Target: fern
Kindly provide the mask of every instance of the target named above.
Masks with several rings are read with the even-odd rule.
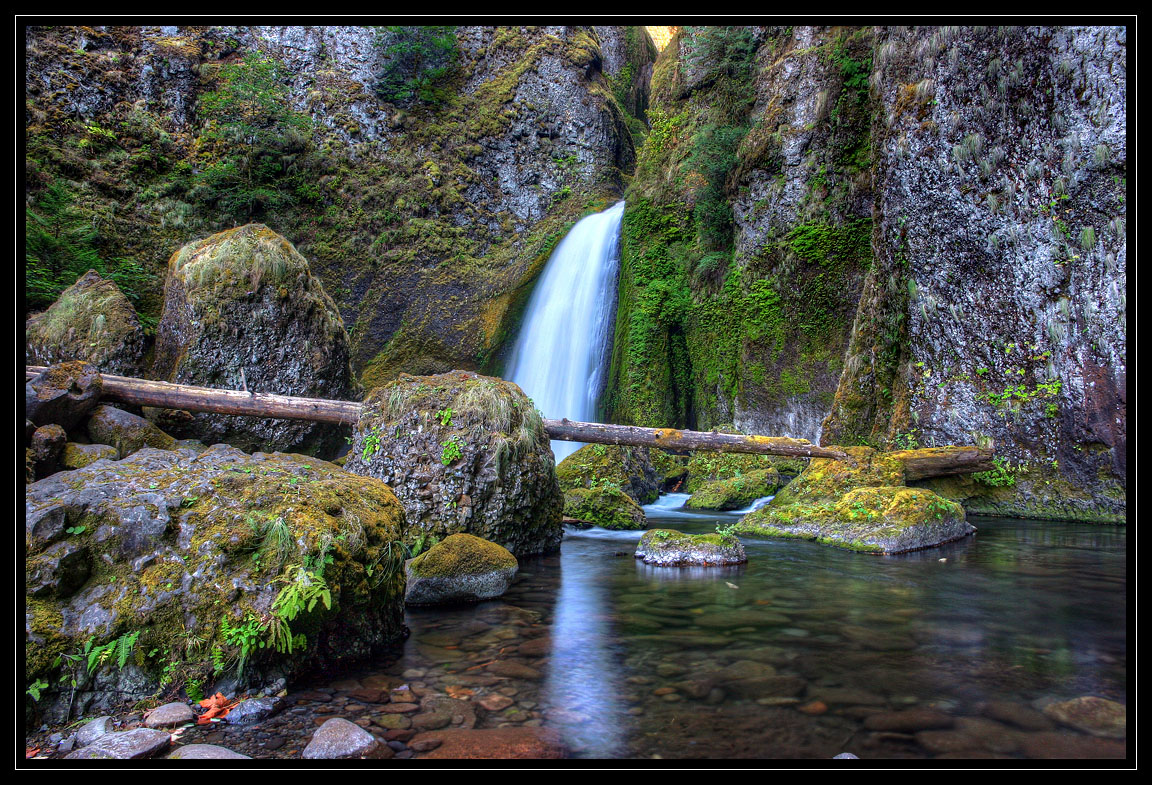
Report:
[[[140,634],[139,630],[128,634],[123,635],[114,642],[118,668],[123,669],[133,649]]]

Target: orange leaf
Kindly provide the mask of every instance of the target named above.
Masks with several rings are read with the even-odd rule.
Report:
[[[26,748],[26,759],[30,759],[36,756],[40,752],[40,748]]]

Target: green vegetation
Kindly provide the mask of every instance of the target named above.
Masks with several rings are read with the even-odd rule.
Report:
[[[382,100],[402,105],[409,105],[417,102],[434,106],[443,103],[448,96],[448,85],[457,70],[459,58],[454,26],[389,26],[377,30],[376,45],[384,61],[371,86],[373,90]]]
[[[993,458],[994,468],[989,471],[971,474],[972,479],[978,482],[991,487],[1007,487],[1016,485],[1015,471],[1004,457],[998,457]]]

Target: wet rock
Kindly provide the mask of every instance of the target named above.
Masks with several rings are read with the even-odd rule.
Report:
[[[94,409],[86,424],[87,433],[93,443],[110,445],[124,458],[147,446],[171,451],[176,445],[176,440],[162,431],[146,419],[109,405],[100,405]]]
[[[380,478],[391,486],[404,504],[412,534],[441,539],[455,533],[468,533],[504,547],[516,556],[557,551],[563,534],[561,519],[563,503],[547,434],[533,404],[515,384],[467,372],[457,371],[436,376],[420,377],[405,376],[371,393],[366,400],[367,411],[380,413],[361,419],[354,434],[350,457],[344,467],[350,472]]]
[[[611,506],[629,509],[653,502],[658,498],[662,479],[660,473],[653,467],[649,448],[617,445],[590,444],[584,446],[564,459],[555,469],[561,489],[565,492],[565,514],[569,515],[568,491],[575,490],[583,491],[610,488],[623,495],[633,503],[630,507],[615,499]],[[639,526],[605,526],[605,528],[643,528]],[[630,512],[620,518],[620,522],[635,515]],[[588,521],[603,526],[599,520]],[[643,521],[643,510],[638,517]],[[588,520],[575,515],[578,519]]]
[[[902,651],[915,649],[918,644],[911,638],[900,634],[863,627],[851,626],[839,627],[839,632],[845,637],[854,642],[858,643],[866,648],[878,651]]]
[[[105,373],[138,377],[146,345],[145,333],[134,308],[115,283],[90,270],[62,293],[55,303],[44,312],[30,317],[26,323],[26,365],[50,365],[66,361],[85,361]]]
[[[128,731],[107,733],[99,736],[89,744],[67,755],[64,759],[114,759],[118,760],[150,758],[166,750],[170,746],[171,736],[165,731],[146,728],[139,728]]]
[[[550,637],[540,637],[521,644],[516,651],[520,656],[533,657],[541,657],[549,655],[552,650],[552,642]]]
[[[518,561],[509,551],[501,546],[468,534],[460,533],[452,535],[405,564],[407,581],[404,601],[410,605],[427,605],[482,601],[502,595],[510,586],[518,568]],[[453,652],[452,659],[460,652]]]
[[[490,712],[497,712],[507,708],[515,703],[512,698],[497,694],[482,697],[478,701],[481,707]]]
[[[422,755],[423,758],[442,759],[559,759],[568,757],[569,751],[556,731],[550,729],[530,727],[508,727],[504,728],[460,730],[447,729],[418,734],[409,743],[410,747],[435,739],[441,742],[439,746]]]
[[[582,523],[587,526],[597,526],[611,530],[639,530],[647,528],[647,518],[642,508],[631,497],[615,486],[598,486],[594,488],[577,487],[564,489],[564,511],[565,523],[579,527]]]
[[[1053,722],[1042,713],[1023,704],[1006,701],[989,701],[983,708],[983,713],[986,717],[1013,725],[1025,730],[1036,731],[1050,730],[1054,727]]]
[[[315,732],[301,755],[306,759],[341,759],[370,757],[381,744],[371,734],[353,723],[341,718],[327,719]]]
[[[35,476],[42,478],[54,473],[59,467],[59,462],[67,440],[66,433],[61,426],[54,424],[49,424],[37,428],[33,435],[30,450],[30,455],[34,468]]]
[[[497,675],[518,679],[531,680],[535,681],[543,678],[543,674],[538,670],[529,666],[510,661],[498,661],[488,665],[486,669],[490,672]]]
[[[929,709],[916,708],[901,711],[870,715],[864,721],[864,727],[869,730],[891,732],[915,732],[923,730],[952,728],[955,720],[948,715]]]
[[[74,593],[84,585],[91,572],[90,553],[87,547],[79,543],[66,541],[51,546],[27,566],[27,576],[26,587],[30,596],[41,597],[52,595],[59,597],[67,597]]]
[[[1034,759],[1121,759],[1126,757],[1126,745],[1124,741],[1056,731],[1024,733],[1021,740],[1021,750],[1026,757]]]
[[[833,756],[833,759],[860,759],[855,755],[851,753],[845,752]]]
[[[155,729],[164,728],[169,728],[196,721],[196,715],[188,705],[182,702],[173,702],[158,707],[146,713],[144,723],[146,727]]]
[[[387,689],[381,689],[361,688],[349,691],[348,696],[356,700],[366,703],[385,703],[389,701],[389,694]]]
[[[103,388],[102,378],[96,367],[88,363],[74,361],[51,366],[26,383],[26,418],[38,426],[55,424],[68,431],[85,418],[98,404]]]
[[[83,747],[87,746],[100,737],[113,731],[112,716],[103,716],[92,720],[83,725],[77,732],[75,736],[75,742],[77,747]]]
[[[1084,696],[1067,701],[1050,704],[1044,708],[1044,714],[1051,719],[1095,736],[1110,738],[1124,738],[1126,734],[1126,707],[1116,702],[1092,696]]]
[[[671,530],[656,529],[648,531],[642,536],[634,555],[646,563],[661,566],[682,566],[693,565],[716,566],[744,563],[747,559],[742,545],[736,537],[717,533],[697,535],[686,534]]]
[[[776,491],[780,484],[780,477],[775,468],[768,468],[749,472],[738,477],[702,483],[686,502],[685,506],[692,509],[725,510],[736,510],[745,507],[755,499],[771,495]]]
[[[348,336],[336,306],[310,268],[308,263],[285,238],[261,224],[249,224],[185,245],[169,259],[163,310],[157,332],[153,377],[173,382],[333,400],[349,400],[355,387],[350,361]],[[340,440],[336,426],[302,420],[267,419],[200,412],[182,433],[209,444],[223,441],[246,450],[310,452],[335,450]]]
[[[391,714],[385,713],[373,716],[372,720],[375,725],[390,730],[404,730],[412,727],[412,720],[403,714]]]
[[[237,725],[258,723],[274,715],[284,707],[286,701],[275,697],[266,697],[262,698],[252,698],[242,701],[230,710],[224,720],[229,724]]]
[[[190,744],[179,747],[167,756],[167,759],[182,760],[218,760],[251,759],[249,755],[244,755],[220,746],[208,744]]]

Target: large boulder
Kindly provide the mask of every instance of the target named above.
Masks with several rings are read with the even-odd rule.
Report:
[[[736,527],[742,533],[779,537],[809,539],[857,551],[877,553],[898,553],[931,547],[962,538],[974,532],[975,528],[968,523],[962,506],[927,489],[907,487],[905,469],[901,452],[881,452],[865,447],[841,448],[850,460],[812,459],[802,474],[782,489],[769,504],[744,516]]]
[[[409,526],[408,542],[423,543],[462,531],[501,545],[517,556],[556,551],[562,538],[562,499],[549,442],[539,413],[516,384],[467,372],[458,371],[434,376],[414,377],[406,375],[372,392],[365,401],[364,415],[355,428],[350,455],[344,466],[350,472],[386,481],[404,506]]]
[[[133,376],[140,374],[147,341],[145,332],[134,308],[115,283],[90,270],[62,293],[55,303],[44,312],[30,317],[26,323],[26,365],[49,365],[71,360],[87,361],[104,373]]]
[[[249,224],[185,245],[169,259],[163,313],[158,329],[153,377],[178,383],[345,401],[353,396],[355,384],[349,360],[348,337],[336,306],[310,271],[309,264],[286,239],[262,224]],[[336,426],[302,420],[265,419],[198,412],[181,436],[191,436],[207,443],[226,442],[244,449],[322,452],[336,448],[340,440]]]
[[[501,596],[510,586],[519,566],[515,556],[501,546],[468,534],[460,533],[452,535],[406,563],[406,603],[410,605],[426,605],[477,602]]]
[[[564,515],[568,522],[592,525],[614,530],[641,530],[647,528],[647,520],[643,509],[628,495],[615,485],[599,485],[593,488],[576,487],[564,490]]]
[[[378,480],[348,474],[332,464],[302,455],[246,453],[223,444],[204,450],[145,448],[118,462],[101,461],[33,483],[26,489],[26,681],[50,683],[35,707],[50,720],[64,720],[68,713],[89,715],[155,694],[165,676],[171,688],[195,681],[234,694],[266,688],[275,690],[306,668],[364,657],[400,637],[402,625],[404,511],[392,492]],[[74,700],[61,680],[78,679]]]

